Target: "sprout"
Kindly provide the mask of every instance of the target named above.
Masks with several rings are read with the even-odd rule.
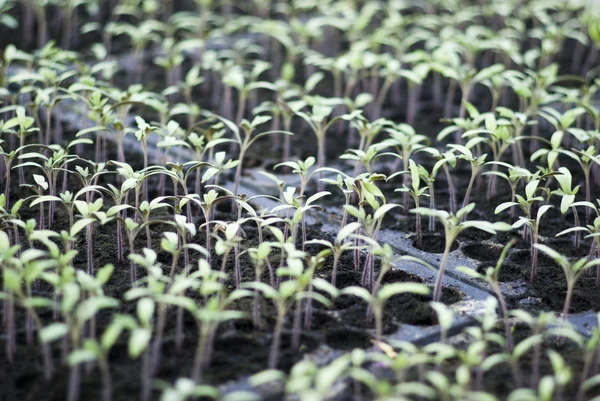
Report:
[[[539,202],[545,200],[540,196],[536,196],[540,180],[534,179],[529,182],[525,188],[525,197],[516,194],[517,202],[506,202],[497,206],[495,210],[495,215],[510,207],[515,206],[519,206],[525,215],[525,217],[519,217],[519,220],[512,225],[513,228],[518,228],[524,226],[529,229],[529,234],[531,245],[531,252],[532,266],[530,282],[533,284],[536,280],[537,266],[537,249],[534,245],[538,243],[538,240],[541,218],[553,205],[544,205],[539,208],[535,217],[533,214],[533,206],[535,202]],[[527,231],[524,231],[523,238],[526,238]]]
[[[488,267],[484,275],[479,273],[475,270],[464,266],[459,266],[457,270],[472,277],[483,280],[490,285],[500,304],[501,309],[504,322],[505,336],[507,352],[510,353],[513,351],[513,342],[510,323],[508,319],[508,310],[505,299],[500,286],[499,276],[501,268],[506,258],[511,247],[515,244],[516,240],[511,240],[503,249],[495,267]]]
[[[243,288],[249,288],[261,292],[264,296],[272,301],[276,309],[276,322],[269,355],[268,369],[276,369],[279,358],[281,336],[283,328],[284,319],[289,309],[295,300],[299,300],[308,295],[297,291],[299,283],[295,280],[289,281],[285,281],[280,284],[278,290],[262,282],[251,282],[242,284]],[[323,301],[327,304],[329,301],[315,293],[311,293],[311,296]]]
[[[350,114],[346,114],[336,117],[330,118],[333,111],[334,107],[340,103],[340,99],[327,99],[316,97],[313,101],[310,112],[296,111],[296,114],[302,118],[310,127],[317,139],[317,161],[319,169],[325,168],[326,134],[330,127],[336,122],[340,120],[351,121],[361,114],[360,109]],[[323,190],[323,184],[320,180],[317,187],[319,192]],[[319,171],[319,180],[323,179],[323,171]]]
[[[386,284],[373,295],[363,288],[354,286],[347,287],[341,290],[341,295],[352,295],[360,298],[369,304],[373,311],[375,322],[375,338],[378,342],[381,340],[383,328],[383,313],[385,304],[392,296],[404,293],[409,293],[422,295],[426,295],[430,293],[430,289],[423,284],[411,283],[394,283],[390,284]]]
[[[355,231],[360,229],[360,223],[356,222],[347,224],[340,230],[336,236],[334,243],[328,241],[317,239],[307,241],[305,244],[316,244],[328,247],[331,251],[333,257],[333,261],[331,277],[331,285],[335,287],[336,285],[337,271],[338,263],[343,253],[348,250],[355,249],[353,241],[348,241],[349,238]]]
[[[441,291],[442,281],[449,254],[454,243],[460,233],[467,228],[475,228],[495,235],[497,231],[507,231],[511,229],[510,225],[502,222],[491,223],[486,221],[472,220],[474,221],[463,221],[470,212],[475,208],[475,204],[471,203],[454,214],[443,211],[426,208],[411,209],[410,212],[430,216],[436,217],[444,227],[445,233],[445,246],[444,251],[438,272],[434,288],[433,301],[438,303],[441,298]]]
[[[587,258],[580,259],[574,263],[569,262],[567,258],[545,245],[541,244],[536,244],[535,247],[549,256],[557,263],[561,266],[565,274],[567,285],[567,291],[562,314],[563,321],[568,314],[574,287],[577,281],[588,268],[595,266],[600,265],[600,258],[589,262]]]
[[[428,187],[420,188],[420,175],[427,175],[423,168],[421,166],[417,166],[413,160],[409,160],[409,171],[411,175],[411,187],[403,186],[395,191],[408,192],[414,200],[415,208],[420,208],[420,198],[423,196],[430,196],[424,192],[431,188]],[[421,222],[420,214],[416,214],[416,247],[421,250],[422,247]]]

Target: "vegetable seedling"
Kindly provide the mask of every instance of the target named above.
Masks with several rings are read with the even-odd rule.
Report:
[[[444,227],[445,235],[445,246],[444,251],[435,282],[433,297],[433,302],[439,302],[441,298],[441,291],[442,281],[448,259],[452,246],[460,233],[466,229],[473,228],[495,235],[499,231],[507,231],[511,229],[511,226],[502,222],[497,222],[493,223],[480,220],[464,221],[464,219],[476,207],[475,203],[472,203],[462,208],[455,214],[444,211],[426,208],[418,208],[410,210],[411,213],[418,213],[427,216],[433,216],[437,218]]]

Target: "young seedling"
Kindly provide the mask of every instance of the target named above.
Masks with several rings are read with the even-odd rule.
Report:
[[[73,202],[82,217],[76,224],[87,227],[86,235],[87,253],[86,251],[87,263],[87,271],[89,275],[93,274],[94,267],[93,236],[93,223],[98,222],[104,224],[111,219],[105,213],[100,211],[103,205],[103,199],[99,198],[94,203],[88,203],[84,201],[77,200]]]
[[[405,186],[394,190],[398,192],[408,192],[413,199],[416,208],[420,208],[420,201],[421,197],[430,196],[424,192],[431,188],[429,186],[421,187],[421,175],[429,176],[422,166],[418,165],[411,159],[409,162],[409,171],[404,173],[410,173],[411,177],[411,187]],[[421,250],[422,247],[421,220],[421,215],[417,213],[415,226],[416,228],[416,247]]]
[[[432,265],[418,258],[409,255],[395,256],[393,249],[387,244],[383,244],[383,246],[369,238],[362,236],[360,236],[366,243],[370,245],[373,256],[379,258],[380,262],[380,269],[375,282],[371,291],[371,297],[375,297],[381,286],[386,275],[392,268],[392,262],[402,262],[404,261],[419,264],[432,270],[436,269]],[[373,316],[373,309],[371,304],[367,311],[367,319],[371,320]]]
[[[17,156],[23,149],[21,148],[16,149],[9,152],[4,150],[5,144],[5,140],[0,140],[0,156],[2,156],[3,161],[3,165],[4,171],[0,170],[5,174],[0,174],[5,176],[4,196],[6,196],[6,206],[7,210],[10,206],[11,186],[11,173],[12,165]],[[0,132],[2,131],[2,127],[0,125]]]
[[[591,267],[600,265],[600,259],[589,261],[588,258],[582,258],[573,263],[568,260],[567,258],[551,248],[542,244],[535,244],[534,246],[553,259],[556,263],[560,265],[564,272],[567,284],[567,290],[562,315],[562,319],[565,320],[568,314],[574,289],[576,283],[584,272]]]
[[[52,196],[56,196],[57,192],[57,181],[59,173],[63,172],[66,181],[66,174],[71,172],[68,168],[68,164],[78,159],[78,155],[69,155],[69,149],[77,144],[92,143],[91,140],[82,138],[72,141],[64,150],[61,146],[55,145],[51,146],[52,153],[49,158],[40,153],[34,152],[23,153],[18,156],[19,160],[42,159],[41,163],[26,160],[13,168],[30,167],[39,168],[42,172],[48,187],[43,189],[48,191],[48,195]],[[50,202],[48,210],[48,222],[51,227],[54,223],[54,204]]]
[[[152,344],[144,354],[142,365],[142,377],[141,400],[149,400],[151,391],[151,380],[161,361],[161,348],[163,344],[163,338],[167,315],[168,300],[179,295],[178,291],[188,290],[189,285],[182,285],[176,286],[163,275],[163,269],[157,261],[157,253],[150,249],[144,249],[142,254],[131,254],[127,257],[145,269],[147,274],[143,282],[139,281],[136,286],[128,290],[123,296],[126,301],[138,300],[138,309],[145,311],[144,316],[150,312],[148,308],[152,307],[152,312],[156,312],[156,316],[148,320],[155,325],[151,330],[154,334]],[[139,312],[139,319],[143,320]]]
[[[469,204],[471,191],[472,191],[475,180],[478,174],[481,170],[487,157],[487,153],[478,157],[474,156],[470,149],[471,148],[481,142],[482,142],[482,138],[477,137],[469,140],[465,145],[466,146],[451,144],[447,146],[460,154],[456,157],[465,160],[469,162],[471,166],[471,176],[465,194],[462,206],[463,209]]]
[[[449,167],[455,168],[457,164],[457,157],[453,151],[440,152],[438,149],[431,147],[426,147],[421,150],[430,154],[437,160],[433,167],[431,172],[428,176],[427,180],[430,187],[430,196],[431,204],[430,208],[435,208],[435,192],[432,185],[439,170],[441,167],[443,169],[448,187],[449,199],[449,209],[452,213],[456,212],[457,205],[456,204],[456,195],[454,186],[450,172]],[[435,223],[434,225],[435,219],[430,216],[430,230],[434,231]]]
[[[440,343],[446,343],[449,331],[452,326],[454,318],[454,313],[452,309],[446,305],[442,303],[436,302],[431,302],[430,304],[432,308],[435,312],[435,317],[440,327]]]
[[[283,162],[278,164],[273,167],[275,169],[284,166],[289,168],[293,174],[297,174],[300,179],[300,190],[297,197],[301,197],[304,195],[306,187],[311,177],[316,171],[312,173],[309,173],[309,169],[313,166],[315,162],[315,158],[311,156],[304,160],[305,161],[299,160],[296,162]]]
[[[481,174],[484,175],[489,175],[502,178],[508,183],[511,193],[511,202],[516,202],[517,188],[520,182],[524,180],[528,182],[539,177],[539,173],[533,173],[524,168],[514,166],[508,163],[491,161],[486,163],[487,164],[502,166],[508,168],[508,174],[497,170],[493,167],[492,171],[487,171]],[[514,218],[516,214],[516,208],[511,206],[510,209],[510,216]]]
[[[225,273],[225,269],[228,261],[230,252],[234,249],[236,245],[243,241],[243,238],[238,235],[240,232],[240,225],[237,223],[226,223],[217,227],[224,232],[224,238],[216,236],[217,240],[215,247],[215,253],[221,257],[221,262],[220,273]],[[239,288],[241,284],[241,271],[238,265],[235,271],[235,278],[236,288]]]
[[[414,283],[393,283],[384,285],[382,288],[377,290],[376,294],[373,297],[368,290],[364,288],[355,286],[347,287],[341,290],[341,295],[350,295],[359,297],[371,306],[375,320],[375,340],[381,341],[383,329],[383,315],[385,303],[393,296],[404,293],[408,293],[420,295],[428,295],[431,289],[422,284]]]
[[[215,117],[220,120],[233,132],[235,141],[239,144],[240,148],[238,157],[238,161],[234,183],[233,193],[237,195],[239,187],[244,160],[246,153],[251,146],[259,139],[263,137],[275,134],[294,135],[290,132],[277,130],[278,131],[269,131],[263,132],[253,135],[257,128],[261,125],[271,120],[271,117],[267,116],[256,116],[252,121],[244,120],[241,121],[240,126],[243,132],[243,139],[240,134],[240,130],[236,124],[222,117],[209,114],[209,117]]]
[[[402,171],[409,171],[409,160],[411,160],[413,153],[424,150],[428,141],[427,137],[421,134],[417,134],[414,128],[407,124],[402,123],[392,128],[386,130],[395,142],[394,148],[395,147],[398,159],[395,162],[392,167],[392,171],[399,171],[400,161],[402,161]],[[402,185],[408,187],[408,175],[404,175]],[[404,193],[403,204],[407,204],[408,197],[408,193]]]
[[[600,258],[600,216],[598,210],[594,204],[586,202],[576,202],[572,205],[579,206],[584,206],[596,212],[596,217],[591,224],[580,227],[572,227],[560,232],[556,236],[560,236],[575,232],[583,232],[588,234],[584,238],[589,238],[593,239],[588,258],[590,260],[594,259],[594,253],[596,253],[596,258]],[[596,286],[600,288],[600,267],[597,270]]]
[[[553,194],[561,196],[560,212],[564,215],[570,207],[573,213],[576,227],[580,226],[579,216],[577,210],[577,205],[575,202],[576,195],[580,186],[572,187],[572,177],[570,171],[564,167],[560,167],[558,171],[561,174],[554,175],[554,177],[559,184],[560,188],[551,192]],[[574,250],[579,250],[579,231],[574,231]]]
[[[261,283],[264,266],[268,263],[268,259],[272,249],[272,245],[267,242],[261,242],[257,248],[251,248],[247,250],[251,258],[255,268],[255,281]],[[260,315],[260,296],[259,292],[254,292],[253,309],[253,321],[256,328],[261,328]]]
[[[172,261],[169,274],[169,278],[172,282],[175,273],[175,269],[178,264],[181,252],[184,252],[184,266],[182,270],[184,275],[187,274],[189,267],[189,249],[193,249],[200,253],[201,257],[206,257],[207,252],[204,248],[197,244],[191,243],[188,244],[186,239],[188,232],[194,237],[196,229],[193,223],[185,223],[185,216],[180,215],[176,215],[176,223],[177,233],[169,232],[164,232],[161,242],[161,249],[171,255]],[[184,340],[183,323],[183,310],[178,307],[176,326],[176,348],[180,350]]]
[[[143,166],[144,170],[148,168],[148,154],[147,141],[150,134],[159,130],[159,127],[149,124],[142,118],[136,115],[135,119],[137,126],[137,130],[134,131],[134,135],[136,136],[137,140],[142,143],[143,159]],[[144,199],[148,201],[148,190],[146,181],[144,183],[142,191],[144,195]]]
[[[198,341],[196,347],[194,362],[191,376],[195,383],[201,383],[203,369],[209,366],[213,350],[213,343],[218,325],[223,322],[247,318],[244,312],[226,309],[239,298],[252,296],[251,291],[239,289],[226,295],[224,286],[220,281],[218,276],[209,270],[208,264],[189,276],[190,281],[201,277],[202,279],[198,289],[199,293],[207,302],[203,305],[197,305],[195,301],[182,295],[176,299],[170,300],[172,304],[185,308],[192,316],[196,322],[198,329]]]
[[[336,177],[336,180],[328,179],[323,177],[322,181],[330,185],[333,185],[340,189],[345,199],[344,208],[340,230],[346,226],[348,214],[347,209],[350,203],[351,197],[354,191],[354,179],[346,175],[341,172],[339,172]]]
[[[595,167],[593,162],[600,164],[600,160],[596,158],[596,146],[590,146],[583,150],[575,150],[572,152],[564,149],[561,153],[566,154],[574,160],[580,165],[582,170],[584,174],[585,186],[585,199],[587,202],[591,202],[591,197],[592,193],[590,180],[593,167]],[[587,221],[589,222],[591,210],[587,209],[586,214]]]
[[[225,162],[226,152],[217,152],[214,156],[214,161],[208,163],[208,167],[202,176],[201,182],[205,183],[209,181],[214,177],[213,185],[218,187],[220,177],[223,173],[229,170],[238,166],[241,160],[234,160],[230,159]]]
[[[538,242],[540,223],[542,217],[553,205],[542,205],[538,210],[534,218],[533,211],[533,207],[534,203],[544,201],[543,197],[535,195],[540,181],[535,179],[527,184],[525,188],[525,198],[517,194],[516,196],[517,202],[506,202],[497,206],[495,210],[495,215],[513,206],[519,206],[526,216],[520,216],[518,221],[512,224],[512,228],[518,228],[524,226],[529,230],[531,249],[532,268],[530,282],[534,283],[536,279],[537,267],[537,249],[535,246]],[[527,231],[524,231],[524,238],[526,238]]]
[[[8,210],[8,201],[5,194],[0,194],[0,229],[6,232],[13,245],[18,245],[20,242],[19,225],[21,221],[18,214],[20,209],[24,202],[23,198],[18,201]],[[17,251],[17,255],[20,255],[20,251]]]
[[[333,257],[333,262],[331,276],[331,285],[335,287],[336,285],[338,263],[341,257],[344,252],[355,248],[354,241],[349,237],[358,229],[360,229],[360,222],[354,222],[345,225],[337,234],[334,243],[324,240],[316,239],[307,241],[305,244],[316,244],[324,246],[330,249]]]
[[[522,379],[520,375],[519,360],[528,352],[533,349],[531,368],[531,378],[530,383],[532,388],[536,386],[540,383],[540,369],[542,353],[542,344],[544,339],[544,335],[550,325],[556,324],[557,320],[553,313],[543,312],[536,317],[522,310],[517,309],[510,312],[512,316],[516,317],[520,321],[528,325],[531,330],[531,335],[522,340],[516,344],[511,355],[509,355],[509,360],[512,367],[516,374],[513,374],[517,386],[521,386]]]
[[[205,221],[201,226],[204,226],[206,235],[206,243],[205,248],[208,253],[207,258],[207,262],[211,265],[211,254],[212,250],[210,224],[213,223],[212,218],[213,213],[216,206],[219,202],[233,197],[229,195],[219,196],[218,192],[212,189],[207,193],[203,194],[201,201],[196,197],[190,197],[191,200],[199,205],[204,215]]]
[[[312,292],[310,295],[308,293],[299,291],[299,282],[295,280],[282,281],[277,290],[267,284],[260,282],[243,283],[243,288],[248,288],[262,292],[263,296],[271,300],[276,308],[276,322],[269,355],[268,369],[276,369],[278,364],[280,350],[281,336],[285,317],[292,305],[298,301],[310,296],[327,306],[331,306],[331,302],[320,294]]]
[[[301,288],[306,288],[307,298],[304,302],[304,329],[308,330],[312,330],[312,315],[313,299],[312,295],[315,288],[334,299],[339,295],[339,290],[326,281],[318,277],[314,277],[317,270],[322,268],[326,259],[330,255],[330,250],[324,250],[314,255],[306,255],[305,261],[307,268],[301,275],[299,270],[295,271],[289,268],[281,268],[278,272],[285,276],[288,274],[300,282]],[[300,331],[299,321],[294,320],[294,327],[295,330],[293,338],[293,346],[299,346],[299,337]],[[300,317],[300,313],[296,313],[295,319]],[[296,307],[299,308],[301,304],[297,303]]]
[[[48,184],[46,180],[43,176],[37,174],[33,174],[33,178],[35,182],[35,185],[25,184],[24,183],[23,187],[28,187],[32,189],[36,193],[35,198],[38,199],[42,198],[44,195],[44,191],[48,191]],[[45,216],[44,207],[43,203],[39,203],[39,223],[40,229],[45,229]]]
[[[19,144],[18,149],[22,149],[25,144],[25,138],[31,134],[40,130],[34,126],[35,122],[34,118],[26,115],[25,107],[20,106],[16,108],[16,116],[8,120],[0,127],[2,131],[15,134],[19,137]],[[22,165],[19,170],[20,185],[24,184],[24,171]],[[12,129],[16,127],[16,130]]]
[[[352,113],[330,118],[335,106],[341,103],[341,99],[329,99],[314,97],[310,112],[296,111],[296,114],[302,118],[310,127],[316,137],[318,150],[317,155],[317,161],[319,169],[325,167],[326,143],[326,133],[333,124],[340,120],[351,121],[363,112],[359,110]],[[324,185],[320,180],[316,189],[322,192]],[[323,172],[319,172],[319,180],[323,178]]]
[[[489,284],[498,299],[502,313],[504,323],[506,347],[508,353],[512,353],[514,341],[513,341],[507,306],[500,284],[499,277],[500,271],[511,247],[515,244],[516,240],[511,240],[503,249],[495,267],[488,267],[485,274],[478,273],[476,270],[463,266],[457,267],[457,270],[470,276],[484,281]]]
[[[492,152],[492,156],[493,162],[501,162],[503,156],[508,149],[515,143],[514,136],[514,130],[509,121],[505,119],[497,119],[493,114],[485,114],[484,122],[486,127],[467,130],[462,136],[466,138],[474,137],[480,134],[484,134],[488,137],[484,138],[483,143],[487,144]],[[496,174],[499,163],[493,163],[492,171],[487,173],[493,175],[488,182],[488,186],[487,197],[489,201],[496,194]],[[476,145],[479,147],[479,143]]]
[[[64,335],[68,335],[71,346],[73,350],[79,350],[82,344],[82,330],[85,324],[93,318],[100,310],[118,307],[119,302],[112,298],[104,296],[94,296],[86,299],[82,299],[81,288],[79,284],[72,282],[64,285],[62,291],[63,296],[60,309],[66,321],[59,326],[54,326],[54,330],[58,331],[56,327],[61,327],[61,334],[53,339],[59,338]],[[80,362],[84,362],[77,359],[77,357],[71,357],[69,362],[70,368],[68,388],[66,399],[69,401],[77,401],[79,398],[80,386]]]
[[[24,250],[19,257],[15,257],[20,247],[18,244],[11,247],[7,233],[0,232],[0,257],[3,267],[3,290],[0,294],[0,298],[5,300],[4,306],[7,317],[7,354],[9,362],[13,361],[16,345],[14,341],[14,304],[21,306],[27,311],[27,343],[31,344],[33,337],[33,323],[37,327],[38,335],[41,345],[45,379],[50,380],[54,371],[51,350],[45,339],[45,333],[52,328],[52,324],[44,327],[40,315],[39,309],[53,306],[53,300],[39,295],[34,295],[32,288],[34,283],[45,275],[46,271],[54,267],[54,261],[43,259],[48,255],[44,251],[33,249]]]
[[[439,302],[441,298],[442,279],[445,271],[446,265],[452,246],[460,233],[468,228],[474,228],[491,234],[495,234],[499,231],[509,231],[512,227],[504,222],[497,222],[493,223],[480,220],[464,221],[464,219],[475,207],[475,203],[472,203],[459,210],[455,214],[444,211],[426,208],[411,209],[410,213],[418,213],[427,216],[433,216],[437,218],[444,227],[445,235],[445,248],[435,282],[433,298],[433,302]]]
[[[387,213],[394,208],[403,206],[392,203],[387,203],[381,190],[375,185],[374,181],[383,178],[379,175],[374,175],[368,178],[364,177],[355,184],[360,197],[359,208],[350,205],[346,207],[348,213],[357,219],[361,224],[362,230],[367,237],[376,242],[384,218]],[[374,258],[370,251],[366,259],[361,282],[363,286],[373,289],[375,280],[374,273]],[[374,210],[372,214],[366,212],[362,204],[370,206]],[[358,249],[355,248],[355,269],[359,266],[356,260],[358,260]],[[355,243],[356,248],[358,245],[358,236]]]
[[[134,359],[143,351],[149,342],[151,334],[148,328],[142,327],[138,327],[135,319],[130,316],[116,314],[99,339],[88,338],[84,340],[81,348],[73,350],[69,355],[67,361],[70,366],[74,366],[93,361],[97,361],[103,385],[102,386],[101,399],[104,401],[109,401],[113,399],[113,389],[110,367],[110,351],[115,345],[124,330],[130,330],[131,334],[128,347],[128,356]],[[143,318],[142,309],[138,303],[138,317]],[[57,333],[60,326],[54,326]],[[56,333],[49,332],[49,337]]]
[[[371,145],[365,150],[357,149],[348,149],[345,154],[341,155],[339,159],[346,160],[351,160],[355,161],[355,170],[358,176],[358,170],[356,166],[362,166],[365,171],[369,174],[373,174],[375,161],[383,156],[389,156],[398,157],[398,155],[394,153],[382,152],[381,151],[396,144],[396,142],[392,139],[388,139]],[[318,171],[327,171],[327,167]]]

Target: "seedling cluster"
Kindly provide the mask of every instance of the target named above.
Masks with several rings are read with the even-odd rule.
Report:
[[[0,0],[0,301],[2,305],[0,399],[77,400],[252,400],[256,399],[345,400],[591,400],[600,397],[600,277],[600,8],[591,0],[426,1],[332,0],[84,0],[80,1]]]

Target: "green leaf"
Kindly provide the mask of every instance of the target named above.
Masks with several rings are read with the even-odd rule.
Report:
[[[5,289],[16,292],[20,291],[20,288],[22,279],[20,275],[15,271],[11,269],[3,269],[4,283]]]
[[[278,296],[277,290],[276,290],[268,284],[260,282],[249,282],[247,283],[242,283],[242,288],[246,288],[255,289],[261,291],[264,295],[265,297],[273,299],[276,299]]]
[[[383,218],[387,212],[388,212],[392,209],[398,207],[402,207],[401,205],[389,203],[390,204],[385,204],[378,208],[375,212],[373,216],[374,220],[379,220]]]
[[[536,218],[536,223],[539,227],[539,223],[542,217],[547,211],[553,207],[552,205],[544,205],[539,208]]]
[[[488,67],[481,69],[473,78],[473,82],[475,83],[480,82],[484,80],[492,78],[494,76],[499,74],[504,71],[505,68],[503,64],[495,64]]]
[[[261,401],[263,398],[258,394],[253,392],[247,391],[241,391],[237,391],[231,392],[225,395],[222,399],[222,401]]]
[[[361,224],[358,222],[353,222],[345,225],[338,233],[336,237],[336,241],[337,243],[341,243],[351,234],[355,232],[360,228]]]
[[[102,335],[101,340],[101,346],[105,351],[110,349],[116,342],[121,334],[123,330],[123,325],[119,322],[113,321],[105,330]]]
[[[560,208],[562,214],[565,214],[573,203],[575,199],[575,195],[562,195],[561,203]]]
[[[568,260],[565,256],[560,254],[556,251],[546,245],[542,244],[534,244],[534,247],[541,251],[552,258],[555,261],[560,264],[560,265],[565,267],[569,265],[569,261]]]
[[[39,338],[42,343],[47,343],[52,342],[61,338],[68,333],[68,326],[64,323],[53,323],[41,329],[38,334]]]
[[[137,328],[132,331],[128,344],[128,352],[130,357],[135,359],[145,350],[151,340],[152,334],[151,330],[146,329],[142,328]]]
[[[281,371],[273,369],[269,369],[253,375],[249,378],[249,382],[251,386],[256,387],[266,384],[279,381],[284,381],[286,377],[284,373]]]
[[[516,206],[519,204],[515,202],[504,202],[497,206],[495,210],[494,209],[494,214],[498,214],[507,209],[511,207]]]
[[[308,206],[317,200],[325,196],[331,195],[331,193],[327,191],[321,191],[323,192],[319,192],[313,195],[306,200],[305,205]]]
[[[599,386],[600,384],[600,374],[596,374],[596,375],[588,379],[584,382],[582,386],[582,391],[587,392],[593,388]]]
[[[502,222],[491,223],[486,221],[476,220],[471,220],[473,221],[468,221],[461,223],[461,226],[465,228],[475,228],[487,232],[491,234],[496,234],[497,231],[508,231],[512,229],[512,226],[506,223]]]
[[[138,300],[137,307],[137,316],[141,323],[145,326],[149,326],[152,318],[154,314],[155,306],[155,302],[150,298],[143,298]]]
[[[33,174],[34,181],[35,181],[37,185],[45,190],[49,189],[48,188],[48,184],[44,176],[36,174]]]
[[[473,211],[475,207],[475,203],[470,203],[470,204],[460,209],[456,212],[456,217],[459,219],[461,219],[466,216]]]
[[[541,343],[541,335],[534,335],[519,342],[515,347],[513,351],[513,357],[519,360],[522,356],[536,345]]]
[[[98,311],[102,309],[113,308],[118,307],[119,303],[116,299],[104,296],[98,296],[93,298],[89,298],[80,303],[77,309],[77,317],[81,322],[85,322],[94,316]]]
[[[62,201],[61,198],[55,196],[45,195],[44,196],[40,196],[35,199],[30,203],[30,207],[32,207],[43,202],[58,201]]]
[[[445,304],[438,302],[431,302],[430,304],[436,313],[438,322],[443,330],[447,330],[451,327],[453,320],[453,314],[452,310],[448,308]]]
[[[98,357],[92,350],[86,349],[80,349],[74,351],[70,353],[67,359],[69,366],[73,366],[78,365],[82,363],[93,361]]]
[[[392,283],[384,286],[378,291],[376,297],[381,300],[386,300],[393,296],[397,294],[404,293],[410,293],[422,295],[426,295],[430,293],[430,288],[422,284],[414,283]]]
[[[419,207],[419,208],[410,209],[409,212],[422,215],[423,216],[431,216],[436,217],[441,220],[446,220],[449,216],[449,214],[445,211],[444,211],[433,209],[423,207]]]
[[[90,218],[84,218],[75,222],[71,228],[70,233],[72,237],[76,235],[90,224],[94,223],[96,219]]]
[[[367,302],[371,302],[371,295],[369,291],[364,288],[356,286],[348,286],[350,287],[343,288],[340,292],[341,295],[350,295],[358,297],[362,299]]]
[[[110,264],[107,264],[98,270],[96,274],[96,280],[102,285],[106,284],[112,275],[114,271],[114,265]]]
[[[535,192],[537,189],[539,182],[539,180],[532,180],[527,184],[525,189],[526,197],[529,200],[535,197]]]

